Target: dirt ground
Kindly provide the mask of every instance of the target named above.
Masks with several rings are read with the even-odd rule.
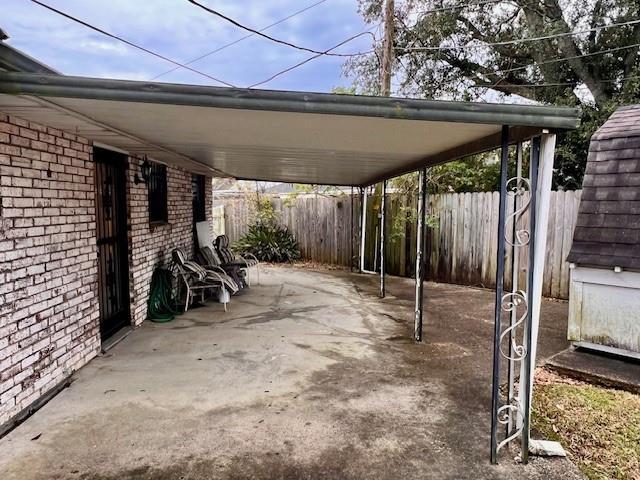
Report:
[[[526,466],[515,462],[516,451],[502,452],[499,466],[489,465],[490,384],[493,305],[492,291],[440,284],[426,284],[425,341],[419,345],[410,340],[413,318],[413,284],[409,279],[388,278],[388,298],[377,299],[377,277],[336,272],[318,272],[289,268],[268,268],[261,276],[261,284],[234,298],[227,314],[218,303],[194,310],[165,325],[147,322],[106,354],[79,371],[73,384],[0,442],[0,476],[3,480],[56,479],[404,479],[583,478],[567,459],[534,459]],[[566,348],[566,303],[545,300],[542,311],[540,359]]]

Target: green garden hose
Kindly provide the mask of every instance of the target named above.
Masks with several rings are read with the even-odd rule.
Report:
[[[173,276],[171,272],[164,268],[156,268],[153,273],[151,283],[149,300],[148,305],[148,317],[152,322],[162,323],[171,321],[178,315],[182,313],[176,305],[176,300],[173,294],[172,284],[173,282]]]

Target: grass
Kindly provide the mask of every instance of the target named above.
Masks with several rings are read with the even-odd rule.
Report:
[[[626,392],[592,385],[568,379],[543,369],[536,371],[536,385],[534,389],[532,428],[544,438],[559,441],[568,452],[569,456],[589,479],[609,479],[640,480],[640,396]]]

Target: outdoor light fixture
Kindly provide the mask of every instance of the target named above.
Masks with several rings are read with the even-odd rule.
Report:
[[[146,156],[145,156],[144,160],[140,166],[140,177],[137,172],[134,177],[134,184],[138,184],[142,183],[147,184],[149,180],[151,171],[151,165],[148,160]]]

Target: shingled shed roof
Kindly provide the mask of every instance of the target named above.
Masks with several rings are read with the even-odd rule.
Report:
[[[591,140],[576,228],[568,261],[580,265],[612,268],[616,266],[629,269],[640,269],[640,104],[619,108],[593,136]]]

